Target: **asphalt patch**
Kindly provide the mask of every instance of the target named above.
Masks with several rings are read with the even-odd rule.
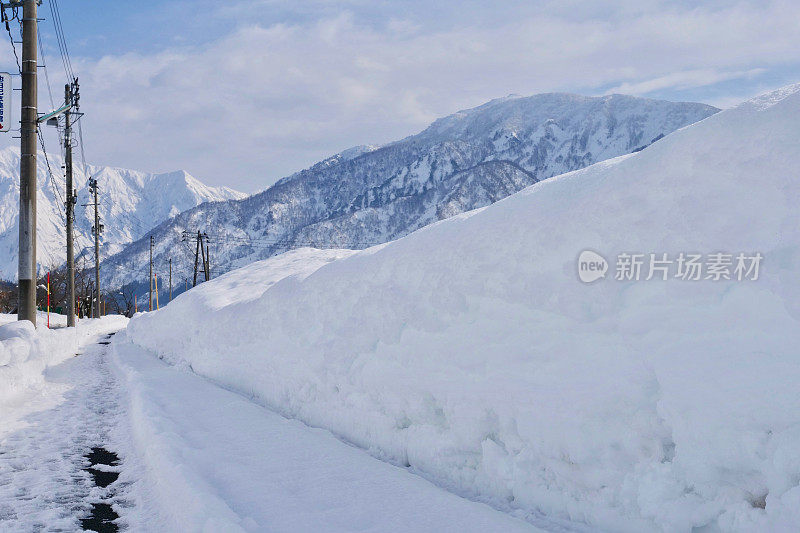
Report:
[[[94,447],[86,456],[91,465],[84,470],[91,474],[96,485],[102,488],[108,487],[118,479],[120,472],[109,472],[92,467],[100,465],[113,467],[119,465],[119,458],[117,454],[101,447]],[[83,530],[102,532],[117,532],[120,528],[113,522],[120,517],[108,503],[92,503],[92,509],[89,517],[80,520]]]
[[[108,503],[93,503],[90,516],[81,520],[81,525],[84,530],[89,531],[93,531],[105,533],[114,533],[119,531],[119,527],[114,522],[119,516]]]

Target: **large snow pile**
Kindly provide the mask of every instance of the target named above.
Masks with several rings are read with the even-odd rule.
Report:
[[[123,327],[127,319],[120,316],[107,316],[100,319],[80,320],[76,328],[46,329],[46,314],[40,312],[37,321],[40,327],[36,328],[28,321],[17,321],[16,315],[0,314],[0,437],[16,429],[26,414],[54,402],[61,391],[45,386],[45,372],[48,367],[56,365],[75,355],[83,341],[88,337]],[[64,324],[66,316],[51,314],[51,325]]]
[[[134,343],[295,418],[326,428],[380,456],[410,466],[446,487],[506,509],[537,510],[616,531],[779,530],[800,527],[800,211],[800,85],[744,103],[674,133],[644,151],[537,184],[494,205],[430,226],[398,241],[319,266],[332,252],[297,251],[314,264],[299,273],[290,264],[300,256],[281,256],[229,274],[181,296],[161,311],[133,318],[128,331]],[[614,258],[623,253],[759,253],[764,257],[757,280],[614,280]],[[586,248],[600,253],[612,262],[607,278],[586,285],[578,281],[576,259]]]

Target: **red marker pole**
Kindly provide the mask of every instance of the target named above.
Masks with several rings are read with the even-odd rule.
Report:
[[[50,276],[50,272],[48,272],[47,277],[47,324],[48,330],[50,327]]]

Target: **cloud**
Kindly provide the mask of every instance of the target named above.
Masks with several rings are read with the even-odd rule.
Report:
[[[490,8],[481,2],[410,2],[402,9],[390,2],[289,2],[269,0],[258,3],[230,3],[225,12],[252,13],[250,18],[239,17],[224,36],[210,40],[188,34],[180,46],[173,44],[154,53],[130,53],[74,60],[81,75],[87,156],[94,162],[158,171],[184,168],[207,182],[253,191],[335,152],[356,144],[389,142],[420,130],[436,118],[508,93],[528,94],[549,91],[568,91],[600,94],[608,91],[681,98],[709,95],[708,99],[723,100],[726,94],[697,92],[733,83],[736,94],[748,93],[749,82],[761,89],[765,78],[800,63],[800,6],[793,2],[632,2],[510,2]],[[285,14],[279,21],[263,14],[277,11]]]
[[[719,83],[724,81],[755,77],[766,72],[766,68],[756,68],[750,70],[726,72],[722,72],[712,69],[702,69],[677,72],[651,79],[634,83],[624,83],[608,90],[606,94],[618,93],[636,95],[647,94],[666,89],[682,89],[702,87]]]

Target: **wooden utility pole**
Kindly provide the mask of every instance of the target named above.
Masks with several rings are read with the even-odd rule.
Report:
[[[169,259],[169,302],[171,302],[172,298],[172,261],[170,257]]]
[[[150,257],[149,268],[150,272],[149,277],[149,306],[148,310],[151,311],[153,310],[153,256],[154,238],[151,234],[150,239]]]
[[[75,276],[73,230],[74,216],[74,206],[76,202],[76,198],[73,192],[73,169],[72,146],[72,119],[70,110],[73,102],[73,92],[71,84],[65,84],[65,103],[69,106],[65,113],[64,145],[65,151],[66,189],[66,220],[67,262],[68,301],[67,306],[67,327],[75,327]]]
[[[95,312],[94,309],[95,305],[93,300],[94,300],[94,280],[89,280],[87,287],[87,292],[89,293],[88,302],[89,307],[85,313],[88,318],[95,316]]]
[[[206,242],[205,265],[205,281],[210,281],[210,252],[208,242],[208,237],[209,236],[205,235]]]
[[[95,291],[98,304],[96,307],[96,312],[92,314],[95,318],[99,318],[100,308],[99,310],[100,295],[99,272],[100,267],[99,248],[99,243],[100,235],[103,230],[103,225],[100,224],[99,215],[98,191],[99,187],[96,179],[90,177],[89,182],[89,189],[93,192],[94,206],[94,224],[92,229],[95,239]]]
[[[37,30],[37,0],[23,0],[22,36],[22,62],[21,67],[22,87],[20,125],[21,123],[19,212],[18,315],[18,320],[27,320],[36,325],[36,291],[37,287],[36,234],[37,208],[36,202],[37,192],[37,83]]]
[[[202,239],[202,235],[199,234],[198,237],[200,240],[200,248],[202,265],[204,281],[208,281],[207,269],[206,254],[206,250],[203,244]]]
[[[196,249],[194,267],[193,287],[196,286],[197,279],[198,261],[199,256],[201,247],[201,235],[198,229],[196,240]]]

